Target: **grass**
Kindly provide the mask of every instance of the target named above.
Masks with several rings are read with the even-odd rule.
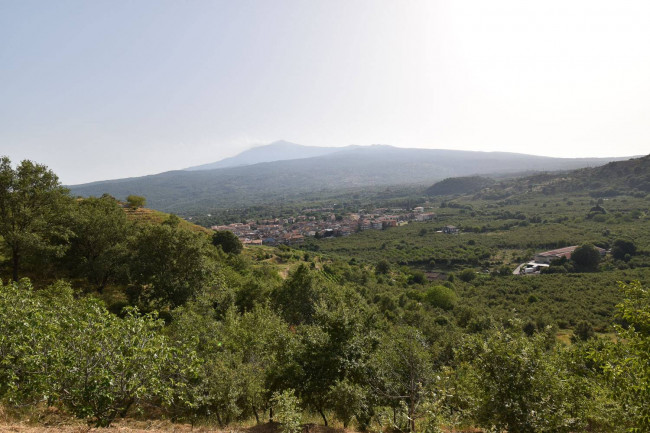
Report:
[[[137,209],[125,208],[128,218],[132,221],[139,223],[161,224],[163,222],[170,216],[170,214],[147,208],[139,208]],[[213,231],[210,229],[196,225],[188,221],[181,219],[180,226],[195,232],[209,234],[207,235],[212,235]]]

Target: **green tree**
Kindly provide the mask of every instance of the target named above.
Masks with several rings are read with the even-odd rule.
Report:
[[[304,264],[300,264],[289,276],[281,287],[275,290],[273,298],[275,304],[279,312],[289,324],[295,325],[307,323],[311,323],[317,301],[320,299],[320,283]]]
[[[420,415],[419,410],[434,379],[434,368],[429,351],[429,346],[421,332],[414,328],[406,326],[400,326],[392,329],[382,340],[373,359],[376,376],[374,383],[374,389],[377,394],[395,408],[403,404],[406,408],[409,432],[416,432],[416,420]]]
[[[145,206],[146,202],[146,198],[142,196],[133,195],[129,195],[126,199],[127,200],[127,204],[130,208],[135,209]]]
[[[568,432],[580,430],[582,418],[575,415],[573,408],[585,400],[584,395],[572,391],[566,365],[553,349],[553,344],[549,347],[549,338],[554,339],[552,335],[542,332],[528,338],[516,329],[495,329],[487,336],[471,337],[462,357],[466,357],[474,367],[475,380],[477,384],[476,420],[480,426],[492,431],[506,431],[514,433]]]
[[[71,228],[74,233],[71,242],[71,246],[66,255],[66,263],[75,276],[82,276],[97,287],[100,292],[111,282],[124,280],[127,273],[127,259],[128,255],[127,240],[131,232],[132,226],[127,219],[125,212],[113,198],[109,196],[98,198],[93,197],[78,201],[72,220]]]
[[[164,377],[165,366],[171,359],[171,348],[159,331],[162,323],[151,316],[141,316],[134,310],[130,310],[124,319],[117,318],[97,303],[88,302],[71,321],[62,324],[63,339],[66,355],[62,362],[56,366],[55,374],[61,391],[59,395],[63,404],[77,416],[83,418],[92,417],[99,428],[109,426],[117,416],[125,417],[132,406],[155,398],[168,399],[172,390],[171,385]]]
[[[299,357],[300,373],[296,378],[295,388],[299,393],[304,403],[320,414],[325,425],[329,425],[325,411],[331,407],[332,402],[330,388],[339,382],[347,380],[348,384],[362,385],[367,382],[367,370],[377,338],[372,312],[359,294],[345,287],[329,287],[315,307],[312,323],[299,328],[299,337],[302,343]],[[345,416],[342,421],[346,422]]]
[[[476,278],[476,274],[474,270],[472,269],[465,269],[458,274],[458,278],[465,282],[469,282],[475,279]]]
[[[426,301],[430,303],[432,306],[448,310],[452,309],[455,305],[457,301],[457,296],[455,292],[451,289],[447,287],[439,285],[428,288],[425,297]]]
[[[52,254],[61,256],[65,250],[70,233],[65,224],[67,214],[72,201],[66,189],[61,186],[57,176],[45,166],[24,159],[14,170],[8,157],[1,157],[0,162],[0,235],[11,257],[12,277],[14,281],[18,280],[21,264],[28,255],[37,255]]]
[[[615,241],[611,250],[612,256],[616,259],[621,260],[625,260],[627,255],[627,257],[632,256],[636,254],[636,245],[631,241],[621,240],[623,239],[619,239]]]
[[[597,270],[599,264],[601,259],[600,253],[592,244],[586,244],[576,248],[571,255],[571,260],[575,265],[578,271],[584,271],[588,272]]]
[[[43,291],[33,291],[28,280],[22,280],[20,284],[0,285],[0,399],[13,405],[32,405],[42,402],[52,405],[63,404],[73,415],[91,420],[98,426],[108,426],[118,416],[124,416],[131,407],[145,401],[167,401],[171,395],[172,383],[164,372],[181,370],[181,366],[169,366],[175,359],[165,337],[160,332],[162,323],[153,316],[141,316],[133,309],[122,319],[108,312],[98,300],[90,298],[75,299],[69,284],[58,283]]]
[[[274,394],[273,399],[273,403],[276,409],[277,419],[281,426],[281,433],[298,433],[301,431],[302,417],[302,411],[300,407],[300,399],[295,394],[295,392],[292,388],[279,393]]]
[[[606,351],[595,354],[595,358],[600,362],[610,381],[613,396],[616,400],[620,401],[625,411],[625,424],[631,432],[637,433],[650,431],[650,291],[638,281],[634,281],[628,284],[620,283],[621,288],[625,296],[624,301],[617,306],[617,316],[625,321],[627,328],[617,327],[617,332],[620,337],[617,342],[609,344]]]
[[[156,307],[169,306],[173,308],[186,302],[195,294],[213,283],[217,274],[217,265],[215,251],[210,247],[208,239],[202,234],[192,232],[172,222],[170,224],[150,225],[142,226],[135,236],[130,239],[129,246],[131,253],[129,258],[130,278],[138,290],[134,290],[134,302],[150,302]]]
[[[376,264],[375,269],[376,274],[387,274],[390,270],[390,263],[386,260],[382,259]]]
[[[236,235],[230,231],[226,230],[222,231],[215,231],[212,237],[212,244],[216,246],[220,246],[225,253],[240,254],[243,248],[242,243]]]

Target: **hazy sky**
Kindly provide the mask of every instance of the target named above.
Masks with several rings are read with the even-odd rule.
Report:
[[[553,0],[535,1],[509,0],[384,1],[374,0],[227,1],[124,1],[0,0],[0,155],[9,155],[14,162],[26,158],[48,164],[66,184],[154,173],[218,160],[255,145],[283,139],[307,145],[390,144],[395,146],[509,151],[556,156],[618,156],[650,153],[650,3],[646,1]]]

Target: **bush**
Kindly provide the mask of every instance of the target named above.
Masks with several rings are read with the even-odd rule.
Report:
[[[223,231],[216,231],[213,235],[212,240],[212,244],[216,246],[220,246],[225,253],[240,254],[243,248],[242,244],[238,237],[230,231],[225,230]]]
[[[597,268],[601,258],[598,250],[594,246],[589,244],[585,244],[576,248],[571,255],[571,260],[579,271],[595,271]]]
[[[145,206],[146,202],[146,201],[145,197],[141,196],[134,195],[130,195],[126,198],[127,202],[127,203],[130,208],[135,209]]]
[[[583,320],[578,323],[574,331],[574,335],[572,337],[572,342],[582,341],[586,341],[591,338],[595,335],[593,327],[589,322]]]
[[[271,401],[274,406],[277,420],[280,424],[282,433],[298,433],[302,430],[301,426],[302,422],[302,412],[300,408],[300,401],[292,388],[279,393],[275,393],[272,398]]]
[[[97,426],[108,427],[117,416],[125,416],[128,410],[144,401],[158,400],[164,402],[171,393],[171,385],[163,371],[174,371],[177,367],[171,367],[172,351],[160,330],[162,323],[153,316],[140,316],[135,309],[128,310],[124,320],[109,313],[99,300],[88,298],[74,300],[69,285],[57,283],[46,291],[34,292],[27,280],[20,284],[0,285],[0,398],[14,405],[32,405],[42,401],[52,405],[61,404],[77,417],[91,419]]]
[[[619,239],[614,242],[611,252],[614,258],[620,260],[629,261],[636,252],[636,245],[632,242]]]
[[[458,298],[455,292],[451,289],[447,287],[441,285],[437,285],[428,289],[425,296],[426,301],[435,307],[445,309],[443,310],[448,310],[452,309],[455,305]]]
[[[473,269],[465,269],[458,274],[458,278],[465,282],[469,282],[475,279],[476,278],[476,274]]]

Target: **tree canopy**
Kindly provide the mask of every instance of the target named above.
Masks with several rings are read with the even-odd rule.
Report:
[[[17,281],[23,260],[37,254],[51,254],[60,256],[67,246],[66,242],[71,234],[65,224],[72,201],[66,189],[61,186],[58,177],[45,166],[25,159],[14,169],[9,158],[3,156],[0,160],[0,235],[11,259],[13,281]]]

